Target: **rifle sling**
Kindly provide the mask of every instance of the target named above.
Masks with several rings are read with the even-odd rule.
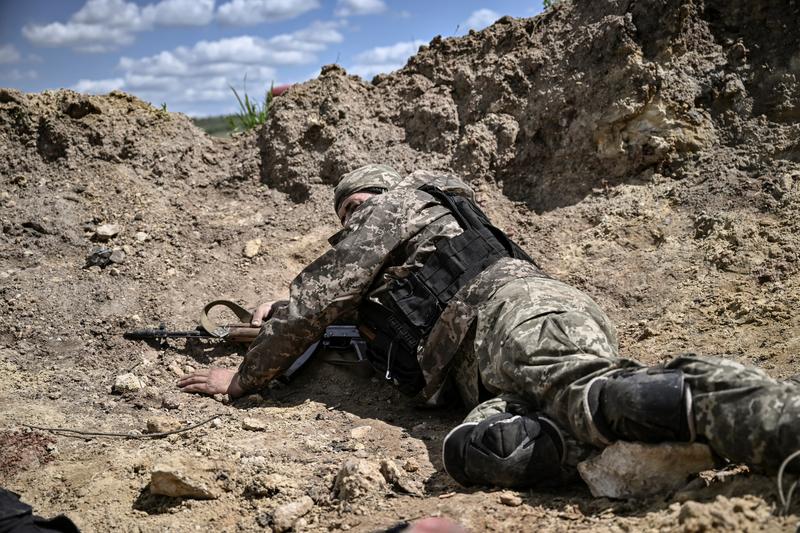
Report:
[[[223,338],[228,335],[230,331],[229,327],[218,325],[211,320],[208,315],[211,310],[216,307],[221,306],[230,310],[236,315],[240,322],[248,324],[252,321],[252,313],[241,306],[231,301],[225,300],[216,300],[204,305],[200,319],[200,324],[204,330],[214,337]]]

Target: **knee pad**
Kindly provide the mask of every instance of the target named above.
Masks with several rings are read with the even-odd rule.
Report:
[[[589,406],[598,429],[611,440],[615,439],[655,443],[669,441],[693,441],[695,437],[692,409],[691,391],[681,370],[672,370],[656,368],[648,368],[622,372],[613,376],[596,380],[589,387]]]
[[[443,445],[443,461],[445,469],[451,477],[464,486],[475,485],[485,485],[512,488],[526,488],[538,485],[557,484],[562,478],[562,461],[564,450],[564,442],[557,427],[547,419],[540,417],[530,417],[502,413],[493,415],[478,423],[472,422],[459,425],[446,436]]]

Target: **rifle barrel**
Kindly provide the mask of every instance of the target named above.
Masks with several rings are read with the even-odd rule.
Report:
[[[126,332],[122,335],[125,339],[134,340],[158,339],[169,338],[204,338],[213,337],[207,331],[199,329],[184,331],[174,331],[158,328],[154,328],[152,329],[143,329]]]

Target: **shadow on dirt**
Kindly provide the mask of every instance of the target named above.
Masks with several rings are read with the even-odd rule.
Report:
[[[207,365],[213,365],[215,360],[224,357],[237,355],[243,357],[247,350],[246,346],[240,343],[226,342],[204,339],[188,339],[184,340],[174,339],[167,340],[147,339],[140,340],[155,350],[168,350],[193,358],[198,364]]]
[[[170,513],[172,509],[180,506],[184,500],[183,498],[155,495],[150,492],[150,484],[147,484],[141,491],[133,503],[133,509],[146,512],[149,515],[165,514]]]
[[[500,492],[501,489],[485,487],[463,487],[454,482],[444,470],[441,459],[441,450],[443,439],[453,427],[459,424],[469,411],[457,401],[444,407],[432,408],[404,395],[377,375],[365,376],[350,367],[329,364],[322,360],[325,352],[321,352],[286,383],[277,380],[261,392],[244,397],[233,402],[236,408],[244,410],[266,407],[297,407],[310,400],[327,406],[328,410],[349,413],[367,422],[372,418],[402,429],[401,439],[410,437],[423,443],[435,472],[424,481],[425,495],[447,499],[456,494],[469,495],[488,492]],[[719,495],[734,497],[754,494],[775,500],[774,482],[765,476],[739,476],[735,482],[697,488],[697,483],[692,484],[695,488],[690,495],[671,495],[640,500],[623,501],[593,497],[576,472],[569,484],[559,487],[539,487],[520,494],[523,503],[550,511],[567,520],[579,520],[587,516],[600,517],[612,514],[616,516],[638,517],[665,510],[675,503],[684,501],[688,498],[699,501],[712,500]],[[199,363],[207,364],[217,357],[231,355],[235,345],[223,343],[210,346],[188,346],[183,350]],[[168,499],[147,497],[144,490],[138,502],[147,513],[171,504]],[[234,352],[243,354],[244,350]]]

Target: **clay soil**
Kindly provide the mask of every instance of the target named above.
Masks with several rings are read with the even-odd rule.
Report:
[[[536,19],[502,19],[484,31],[459,38],[435,39],[395,73],[366,82],[334,66],[276,99],[271,119],[261,130],[223,140],[209,138],[184,116],[158,110],[128,95],[89,96],[63,91],[29,94],[0,89],[0,485],[18,492],[42,515],[67,514],[85,531],[247,531],[274,527],[274,510],[309,495],[314,505],[294,526],[297,531],[377,531],[420,516],[448,515],[472,531],[590,530],[595,531],[794,531],[798,526],[798,503],[788,517],[779,516],[774,479],[748,472],[695,479],[682,491],[643,500],[596,499],[578,482],[568,488],[519,492],[459,488],[442,470],[439,452],[443,435],[464,416],[464,409],[422,410],[380,380],[316,361],[294,379],[233,402],[182,394],[174,388],[177,377],[210,364],[236,368],[244,349],[230,344],[177,340],[165,344],[124,341],[125,330],[157,326],[192,328],[204,303],[220,297],[251,305],[286,295],[291,278],[328,247],[326,240],[338,227],[331,208],[331,186],[340,174],[368,162],[390,163],[403,172],[428,169],[459,173],[473,185],[485,210],[553,275],[590,293],[618,324],[623,354],[655,365],[685,351],[718,355],[762,368],[777,379],[800,373],[800,81],[800,9],[794,1],[620,1],[560,3]],[[336,474],[347,459],[394,462],[406,482],[349,499],[332,494]],[[210,476],[216,500],[154,496],[148,487],[154,465],[176,460]],[[215,416],[218,422],[163,439],[77,438],[31,429],[25,425],[143,434],[149,421],[176,428]],[[95,248],[116,249],[115,262],[103,267],[86,265]],[[122,393],[111,389],[117,377],[130,372],[142,387]],[[258,254],[246,258],[245,244],[260,238]],[[118,225],[116,236],[102,237],[106,224]]]

